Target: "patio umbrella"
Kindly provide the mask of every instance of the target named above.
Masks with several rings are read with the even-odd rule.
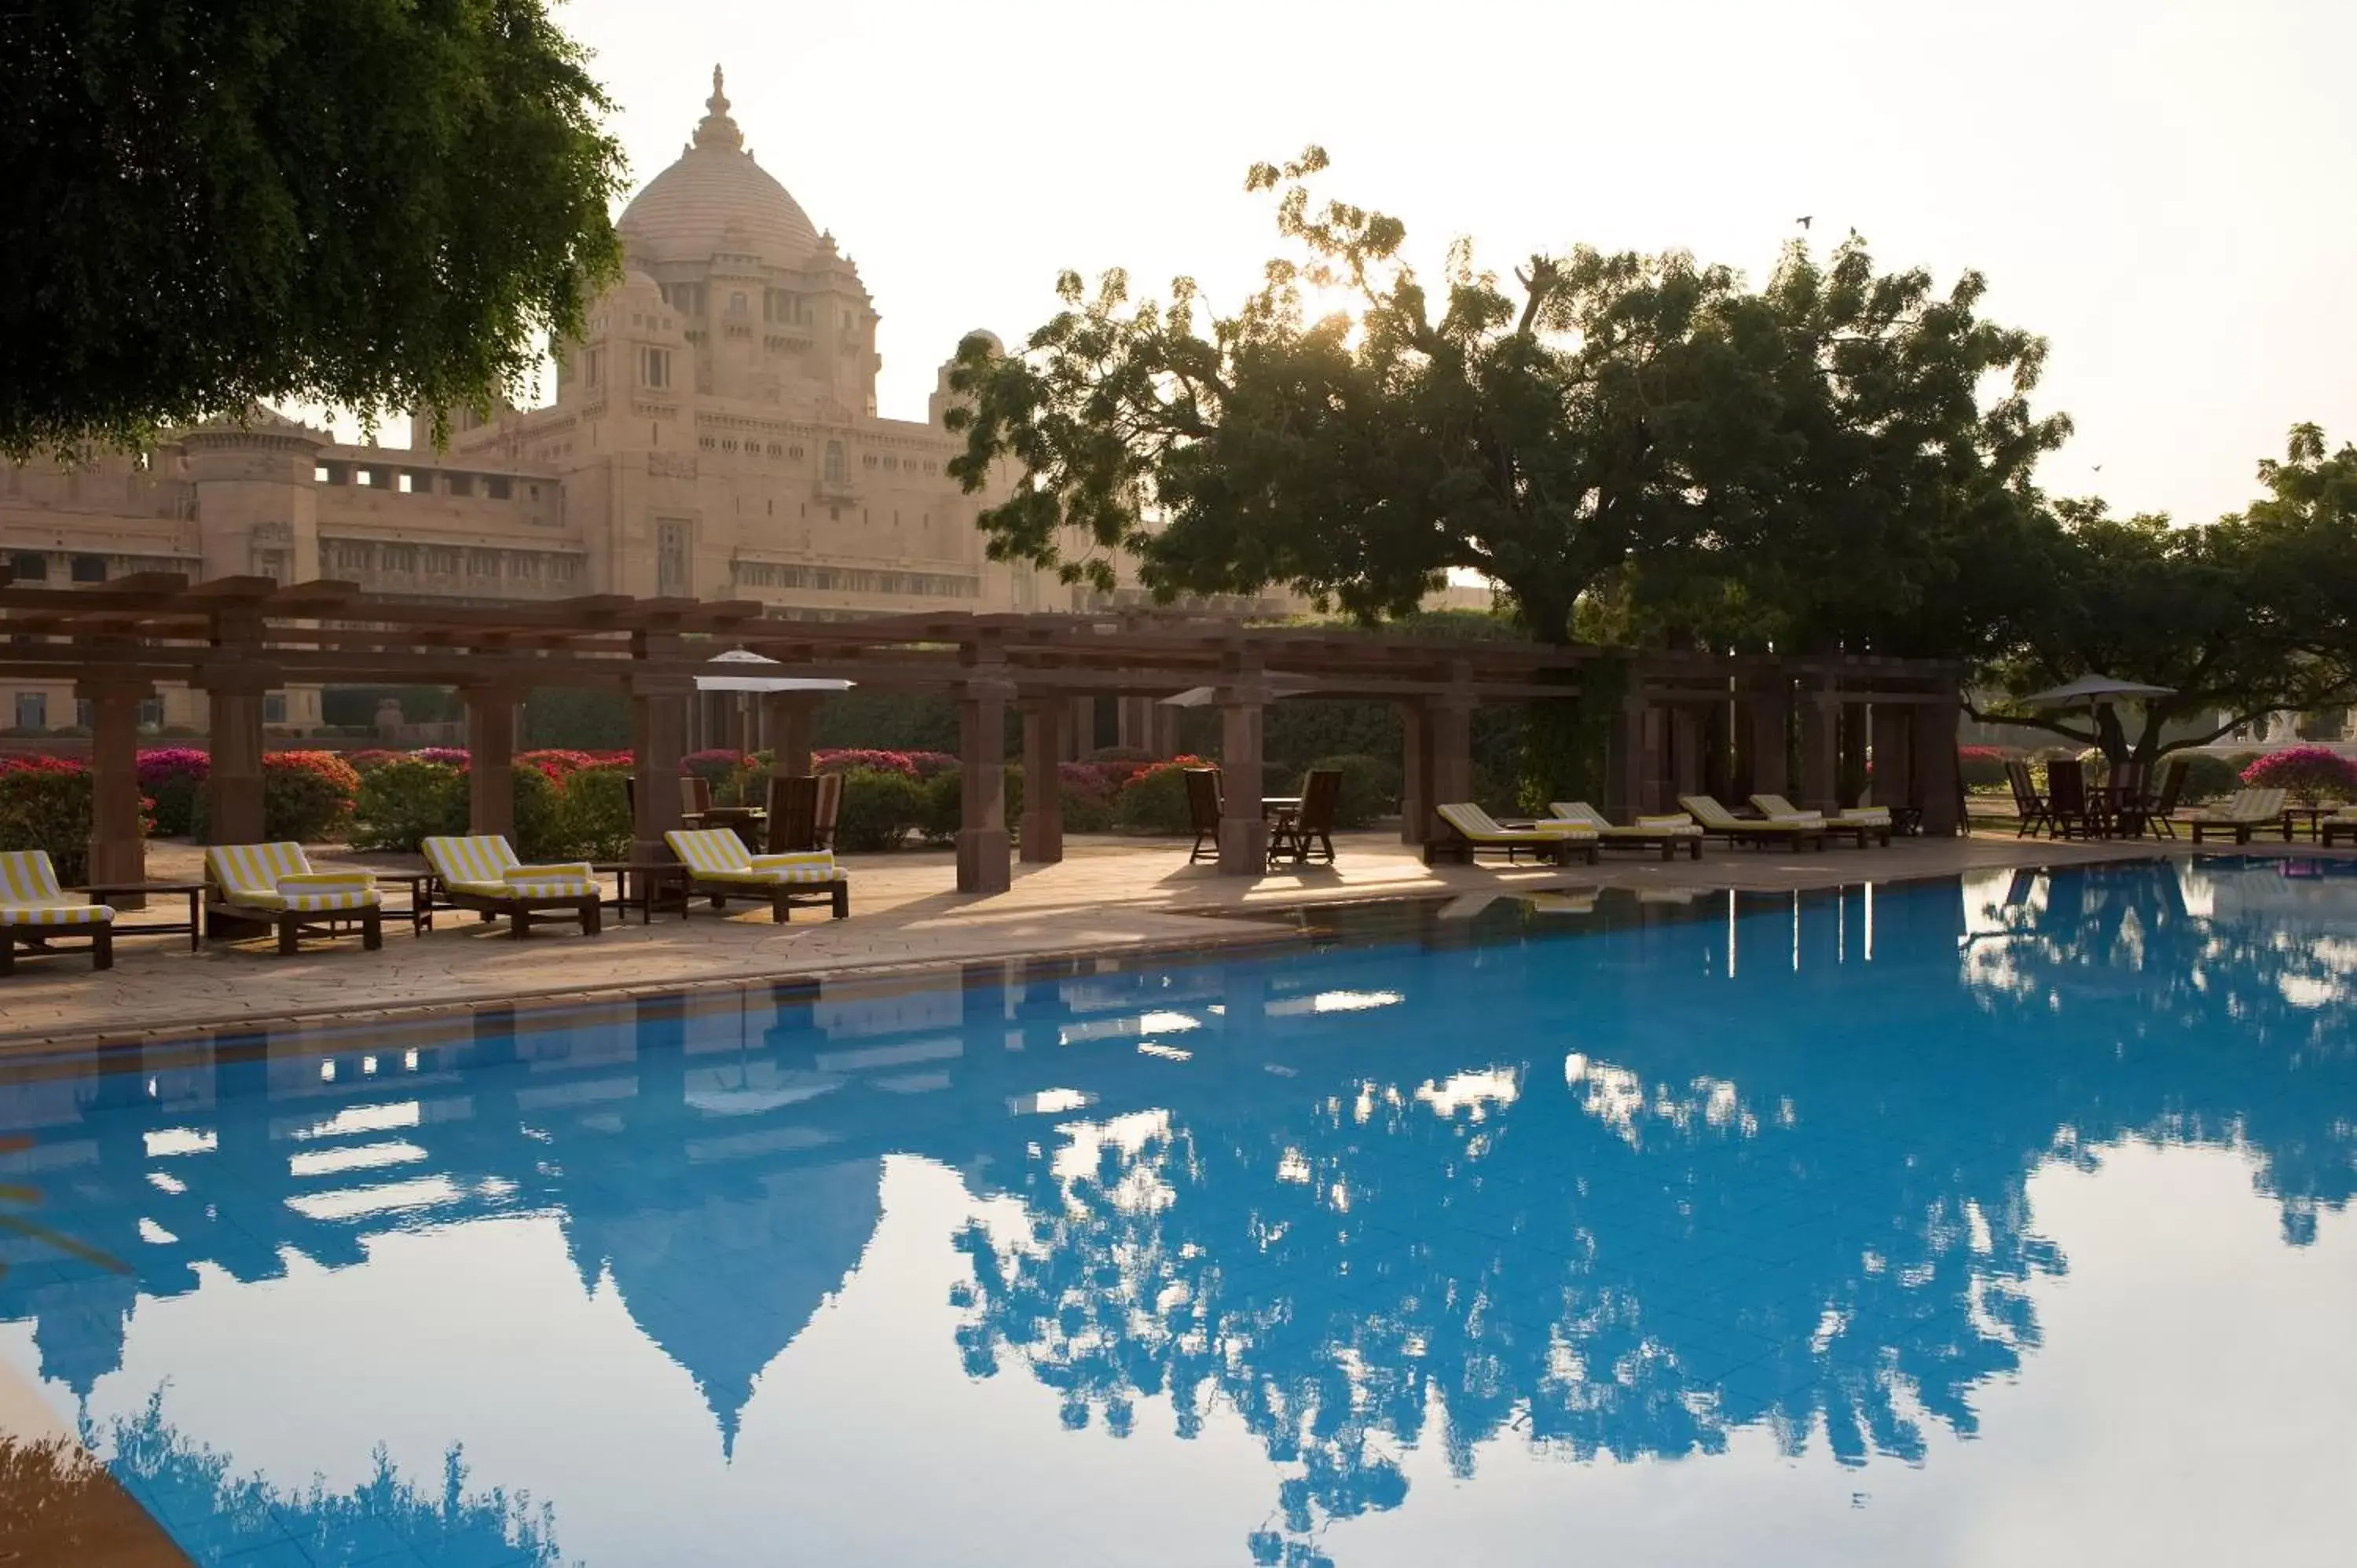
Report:
[[[1316,689],[1316,683],[1307,677],[1274,672],[1265,678],[1271,696],[1277,699],[1306,694]],[[1217,688],[1206,685],[1190,688],[1159,700],[1161,705],[1193,708],[1211,704],[1216,699]]]
[[[2033,707],[2070,707],[2085,702],[2090,707],[2122,698],[2138,698],[2174,695],[2177,689],[2090,673],[2057,687],[2018,699],[2023,705]]]
[[[773,672],[784,668],[776,660],[741,649],[719,653],[709,663],[718,668],[694,676],[697,690],[710,692],[762,693],[799,691],[823,692],[849,690],[854,683],[848,680],[790,676]]]

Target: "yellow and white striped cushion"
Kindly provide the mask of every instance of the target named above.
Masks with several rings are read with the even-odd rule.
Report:
[[[1468,839],[1479,843],[1583,843],[1598,837],[1594,829],[1581,822],[1554,822],[1542,828],[1509,829],[1501,827],[1480,805],[1469,803],[1448,803],[1436,806],[1436,812]]]
[[[664,832],[665,842],[679,860],[700,876],[748,871],[752,867],[752,857],[737,832],[724,829],[673,830]]]
[[[69,902],[22,902],[0,900],[0,927],[71,928],[110,924],[116,911],[103,904],[80,904]]]
[[[1857,807],[1844,810],[1837,814],[1835,821],[1846,823],[1872,826],[1888,826],[1893,822],[1890,811],[1888,807]]]
[[[300,845],[288,841],[271,843],[209,846],[205,853],[206,877],[232,902],[246,902],[248,895],[274,893],[282,878],[310,874],[311,868]]]
[[[1634,826],[1652,833],[1666,833],[1677,835],[1699,835],[1703,831],[1699,824],[1682,813],[1649,815],[1641,814],[1634,819]]]
[[[500,884],[508,870],[520,865],[517,855],[503,836],[495,834],[478,835],[441,835],[426,837],[420,848],[431,869],[447,883],[455,886],[472,884]]]
[[[43,850],[0,851],[0,901],[23,905],[61,902],[65,900],[50,856]]]
[[[307,913],[357,909],[378,906],[382,896],[374,886],[349,886],[339,888],[316,888],[284,892],[258,890],[237,895],[237,905],[257,908]]]
[[[577,898],[594,896],[600,891],[598,884],[589,875],[552,875],[537,876],[511,873],[501,886],[504,895],[536,899]]]
[[[823,884],[841,879],[844,874],[829,851],[817,851],[754,855],[748,875],[773,883],[794,884]]]

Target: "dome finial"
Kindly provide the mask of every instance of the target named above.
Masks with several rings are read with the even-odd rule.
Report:
[[[739,129],[729,114],[730,102],[724,91],[724,78],[722,67],[716,63],[713,74],[713,91],[706,105],[708,113],[697,126],[694,145],[699,148],[710,146],[741,150],[743,143]]]

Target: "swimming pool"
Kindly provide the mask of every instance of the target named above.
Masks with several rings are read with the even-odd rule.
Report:
[[[544,1015],[489,1008],[407,1028],[158,1047],[133,1071],[17,1070],[1,1094],[0,1185],[0,1214],[46,1230],[0,1230],[0,1372],[31,1383],[197,1561],[417,1563],[1308,1564],[2345,1561],[2356,1436],[2357,881],[2312,864],[2218,859],[1791,895],[1476,899],[1282,915],[1284,945],[1245,956],[992,966],[936,984],[786,987]]]

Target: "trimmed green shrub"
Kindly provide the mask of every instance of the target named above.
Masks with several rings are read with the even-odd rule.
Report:
[[[414,853],[426,836],[464,832],[468,822],[468,775],[451,764],[399,757],[374,768],[362,779],[354,809],[351,841],[354,847]]]
[[[1342,777],[1335,823],[1336,827],[1356,829],[1371,826],[1378,818],[1397,812],[1403,781],[1400,765],[1374,757],[1361,755],[1340,755],[1318,759],[1310,764],[1311,768],[1340,770]]]
[[[79,761],[36,756],[0,760],[0,850],[43,850],[48,853],[61,884],[70,886],[87,879],[89,841],[92,831],[92,785],[86,770]]]
[[[931,778],[918,782],[924,803],[923,816],[918,825],[921,836],[929,844],[952,841],[962,823],[963,771],[953,768],[935,773]]]
[[[2006,768],[2009,755],[2000,747],[1984,746],[1963,746],[1958,748],[1958,764],[1963,784],[1969,792],[2005,794],[2010,789]]]
[[[560,789],[542,769],[522,766],[512,771],[513,844],[521,859],[528,863],[541,863],[576,857],[578,854],[569,840],[560,801]]]
[[[569,774],[555,789],[556,838],[563,847],[545,858],[586,858],[596,862],[626,859],[636,833],[629,800],[629,771],[623,768],[600,766],[581,769]]]
[[[2245,753],[2224,756],[2207,753],[2186,753],[2181,758],[2186,769],[2180,800],[2187,805],[2222,800],[2243,788],[2243,770],[2256,759],[2254,754]]]
[[[909,832],[926,822],[928,808],[925,789],[912,776],[861,767],[845,771],[835,831],[835,846],[849,853],[875,853],[897,848]]]

